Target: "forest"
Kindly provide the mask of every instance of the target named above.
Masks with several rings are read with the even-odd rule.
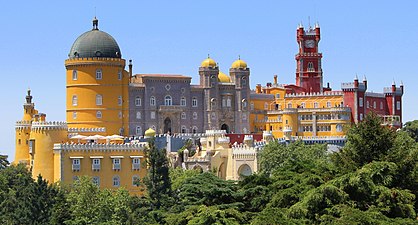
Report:
[[[337,152],[328,152],[326,145],[306,145],[302,142],[294,142],[286,145],[271,141],[259,154],[259,172],[238,181],[223,181],[209,171],[173,169],[169,164],[164,149],[157,149],[152,142],[146,152],[148,175],[138,183],[146,190],[144,196],[132,196],[122,188],[115,190],[101,189],[93,183],[89,177],[84,177],[72,184],[48,183],[40,175],[35,180],[24,165],[10,165],[6,158],[0,157],[0,224],[167,224],[171,225],[202,224],[341,224],[418,224],[417,212],[418,206],[416,198],[418,191],[418,121],[407,122],[402,129],[395,130],[382,126],[379,116],[369,113],[362,122],[347,128],[347,144]]]

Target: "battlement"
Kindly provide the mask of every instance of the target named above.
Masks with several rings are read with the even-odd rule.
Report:
[[[32,131],[41,130],[67,130],[67,124],[66,122],[58,121],[52,121],[48,122],[42,121],[38,121],[40,122],[32,122],[32,126],[31,129]]]
[[[321,93],[319,92],[312,92],[308,93],[304,92],[300,93],[290,93],[285,95],[286,98],[303,97],[314,97],[331,96],[342,96],[344,94],[343,91],[329,91]]]
[[[147,146],[148,148],[148,143],[127,143],[123,144],[109,143],[104,144],[100,143],[60,143],[54,144],[54,150],[73,151],[125,151],[144,150]]]
[[[226,131],[224,130],[206,130],[206,131],[205,135],[208,136],[221,136],[226,134]]]
[[[15,128],[17,130],[26,129],[30,129],[32,125],[32,121],[16,121]]]
[[[393,94],[398,96],[402,96],[403,94],[403,92],[401,88],[397,87],[395,87],[395,91],[392,90],[392,87],[384,87],[383,92],[386,95],[391,95]]]

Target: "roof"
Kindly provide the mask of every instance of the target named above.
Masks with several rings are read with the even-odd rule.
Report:
[[[138,76],[144,78],[164,78],[175,79],[173,78],[180,79],[191,79],[191,77],[182,75],[172,74],[137,74],[134,76]]]

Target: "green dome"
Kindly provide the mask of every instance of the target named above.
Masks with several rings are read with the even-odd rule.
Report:
[[[107,58],[121,58],[121,52],[119,47],[117,43],[113,37],[107,33],[99,30],[98,27],[98,20],[95,18],[93,21],[93,29],[90,31],[84,33],[76,39],[72,46],[69,54],[69,58],[90,58],[94,57]]]

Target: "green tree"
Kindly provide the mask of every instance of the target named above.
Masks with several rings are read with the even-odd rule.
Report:
[[[149,141],[149,147],[145,150],[146,160],[146,165],[148,169],[148,175],[144,178],[144,182],[147,188],[147,192],[151,202],[154,208],[158,209],[164,204],[169,204],[170,200],[171,192],[171,183],[169,175],[169,165],[165,149],[158,149],[155,145],[155,140],[154,138]]]
[[[410,137],[411,137],[416,141],[414,142],[418,142],[418,120],[413,120],[415,121],[410,121],[405,123],[402,129],[403,131],[407,132]]]
[[[172,185],[172,190],[174,191],[178,190],[185,181],[187,179],[198,175],[202,172],[198,170],[185,170],[181,168],[175,168],[168,171],[170,172],[169,174]]]
[[[5,169],[9,164],[8,159],[7,161],[7,156],[5,155],[0,155],[0,170]]]

